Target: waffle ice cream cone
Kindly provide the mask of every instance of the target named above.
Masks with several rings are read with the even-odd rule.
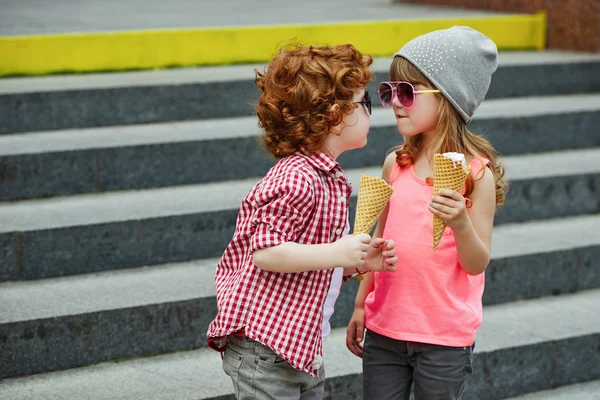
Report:
[[[448,189],[460,192],[466,181],[471,169],[469,165],[467,165],[463,154],[455,153],[434,154],[434,195],[437,195],[440,189]],[[436,250],[442,237],[444,231],[446,227],[446,223],[434,214],[433,219],[433,250]]]
[[[354,234],[363,233],[369,234],[385,207],[394,189],[384,180],[380,178],[363,174],[361,176],[353,232]]]

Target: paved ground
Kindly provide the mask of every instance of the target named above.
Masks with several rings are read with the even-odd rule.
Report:
[[[304,0],[297,2],[274,0],[220,0],[103,0],[0,0],[0,35],[26,35],[54,33],[199,27],[233,26],[266,24],[314,23],[390,19],[439,18],[491,15],[496,13],[458,9],[454,8],[392,4],[392,0]]]

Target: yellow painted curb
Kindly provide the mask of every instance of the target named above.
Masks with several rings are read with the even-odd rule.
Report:
[[[86,72],[229,64],[268,61],[280,46],[294,42],[306,44],[332,44],[352,43],[361,51],[376,56],[391,56],[409,40],[424,33],[457,25],[466,25],[478,30],[493,39],[500,50],[519,50],[544,49],[546,44],[546,16],[544,12],[532,15],[517,15],[465,18],[352,22],[335,24],[233,27],[223,28],[108,32],[102,33],[68,34],[13,37],[0,37],[0,76],[13,75],[35,75],[66,72]]]

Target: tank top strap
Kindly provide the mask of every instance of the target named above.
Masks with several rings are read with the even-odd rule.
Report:
[[[389,178],[389,184],[392,185],[394,181],[398,178],[401,172],[401,170],[397,162],[394,162],[394,163],[391,170]]]
[[[489,165],[490,161],[488,159],[481,157],[481,162],[479,158],[474,157],[469,164],[470,164],[471,168],[471,173],[475,180],[479,179],[481,177],[481,173],[484,168]]]

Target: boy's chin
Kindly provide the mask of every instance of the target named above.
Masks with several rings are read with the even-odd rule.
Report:
[[[353,145],[350,150],[360,149],[365,147],[367,144],[367,139],[365,138],[366,139],[362,142],[358,142]]]

